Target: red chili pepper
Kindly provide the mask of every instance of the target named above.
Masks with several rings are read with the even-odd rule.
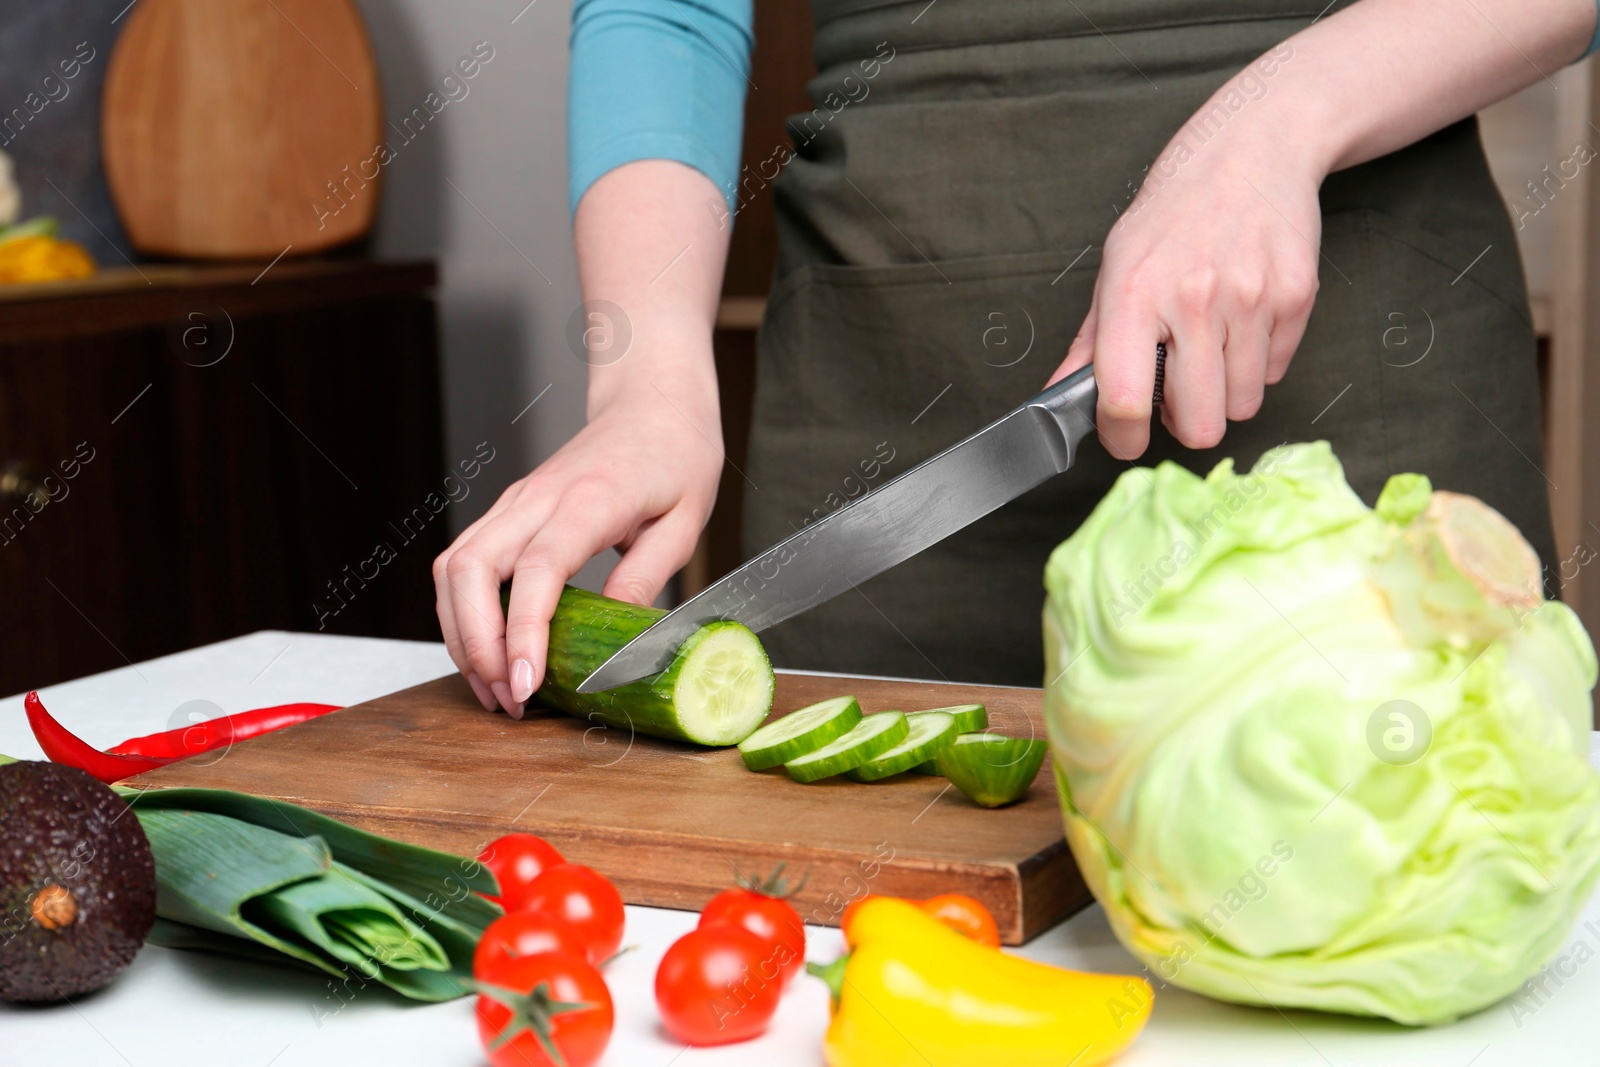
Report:
[[[67,730],[48,713],[36,693],[30,691],[25,698],[25,708],[28,720],[38,742],[49,760],[75,767],[108,784],[163,766],[174,761],[170,758],[116,755],[95,749]]]
[[[126,741],[104,753],[71,733],[47,712],[35,691],[25,697],[25,709],[31,728],[49,760],[76,767],[109,784],[149,771],[187,757],[310,719],[335,710],[336,706],[317,704],[296,704],[260,709]]]
[[[108,751],[114,754],[172,758],[181,758],[217,749],[285,727],[295,725],[338,709],[335,704],[295,703],[252,710],[193,724],[189,726],[131,739],[111,747]]]

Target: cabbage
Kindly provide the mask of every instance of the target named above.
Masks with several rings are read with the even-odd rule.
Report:
[[[1045,709],[1070,848],[1117,936],[1157,979],[1225,1000],[1381,1016],[1413,1025],[1444,1022],[1508,996],[1554,954],[1600,874],[1600,777],[1587,767],[1596,653],[1571,609],[1543,598],[1537,556],[1507,520],[1474,498],[1433,490],[1423,476],[1396,475],[1371,510],[1351,491],[1329,446],[1324,442],[1273,449],[1245,476],[1224,460],[1204,480],[1174,464],[1131,469],[1047,565]]]

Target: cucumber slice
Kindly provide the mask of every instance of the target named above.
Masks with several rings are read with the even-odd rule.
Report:
[[[859,704],[854,696],[843,696],[823,701],[794,711],[760,728],[739,744],[738,748],[747,767],[754,771],[774,767],[814,751],[850,731],[863,717]]]
[[[1038,774],[1047,750],[1047,742],[1042,739],[1022,739],[987,733],[969,733],[961,735],[939,752],[935,759],[938,770],[963,792],[981,806],[992,808],[1011,803],[1022,797]]]
[[[742,624],[727,620],[707,623],[685,640],[666,669],[660,674],[593,694],[580,694],[575,689],[595,668],[666,613],[659,609],[623,603],[569,586],[563,590],[550,625],[548,664],[544,682],[533,698],[538,703],[589,721],[645,734],[711,746],[735,745],[759,727],[771,709],[775,678],[768,658],[757,636]]]
[[[812,782],[840,774],[858,767],[905,740],[909,733],[909,726],[903,713],[897,711],[865,715],[851,730],[823,747],[784,764],[795,781]]]
[[[957,733],[966,733],[984,731],[988,726],[988,718],[985,705],[980,703],[940,707],[928,710],[942,712],[955,716]]]
[[[908,734],[905,740],[864,764],[847,772],[848,777],[861,782],[877,781],[908,770],[928,760],[954,740],[958,733],[954,716],[942,710],[907,714]]]
[[[929,710],[947,713],[955,716],[957,733],[961,734],[983,731],[988,727],[988,718],[985,704],[963,704],[938,708]],[[910,769],[911,773],[930,775],[941,774],[934,760],[930,759]]]

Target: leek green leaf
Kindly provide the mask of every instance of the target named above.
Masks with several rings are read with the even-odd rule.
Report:
[[[137,810],[178,809],[212,812],[292,836],[320,836],[336,861],[361,871],[480,931],[504,911],[478,894],[498,895],[499,887],[492,873],[477,860],[444,853],[373,834],[288,802],[225,790],[182,788],[143,790],[119,789]]]
[[[348,874],[349,869],[335,862],[325,876],[288,885],[247,902],[244,910],[257,925],[297,937],[349,965],[367,978],[378,978],[381,966],[398,970],[448,970],[451,962],[431,936],[403,916],[389,899]]]

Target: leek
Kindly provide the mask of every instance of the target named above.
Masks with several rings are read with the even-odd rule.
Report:
[[[295,805],[228,791],[187,789],[123,791],[150,841],[158,878],[158,921],[149,938],[152,943],[301,965],[361,984],[376,981],[411,999],[439,1002],[472,992],[471,956],[483,928],[502,911],[477,894],[499,892],[493,876],[477,862],[370,834]]]

